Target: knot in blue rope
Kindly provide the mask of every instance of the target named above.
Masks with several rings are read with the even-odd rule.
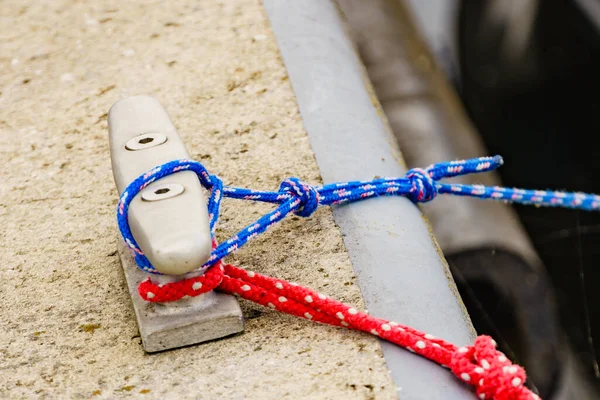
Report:
[[[319,193],[314,187],[296,178],[289,178],[282,182],[279,189],[279,192],[288,194],[296,198],[299,202],[298,207],[294,213],[295,214],[302,217],[308,217],[315,212],[319,205]]]
[[[411,199],[414,203],[421,202],[427,202],[432,200],[437,196],[438,192],[435,180],[431,177],[429,172],[420,168],[415,168],[408,171],[405,177],[410,180],[412,187],[407,197]]]
[[[487,199],[503,200],[509,202],[589,210],[600,210],[600,196],[581,193],[570,193],[539,190],[528,190],[442,182],[441,179],[494,170],[503,164],[501,156],[495,156],[433,164],[425,169],[416,168],[409,170],[404,177],[333,183],[316,188],[309,185],[296,178],[289,178],[281,184],[278,192],[254,190],[227,186],[216,175],[210,175],[201,163],[188,159],[174,160],[156,167],[137,178],[127,186],[121,194],[117,210],[118,225],[122,235],[129,248],[134,252],[137,264],[146,272],[158,273],[146,257],[134,238],[129,226],[128,217],[128,210],[132,200],[150,184],[171,174],[187,170],[195,172],[203,187],[211,191],[207,206],[209,212],[211,233],[214,239],[219,215],[221,200],[225,197],[278,204],[277,207],[220,244],[213,250],[210,258],[200,269],[204,271],[229,254],[235,251],[249,241],[286,217],[292,212],[299,216],[308,217],[321,205],[335,205],[360,201],[381,196],[406,196],[414,202],[426,202],[435,198],[438,194],[449,194]]]

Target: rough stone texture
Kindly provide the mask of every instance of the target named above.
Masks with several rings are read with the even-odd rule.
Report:
[[[116,251],[114,212],[117,196],[110,170],[106,117],[109,106],[123,96],[138,94],[155,95],[169,112],[192,156],[223,177],[228,184],[276,189],[279,181],[294,174],[316,184],[320,178],[279,53],[258,0],[97,2],[5,0],[0,7],[0,197],[0,398],[110,398],[133,397],[162,398],[313,398],[376,399],[396,398],[396,389],[390,379],[376,339],[362,334],[314,324],[243,302],[247,325],[244,333],[229,339],[147,356],[141,348],[132,307]],[[324,209],[308,220],[288,220],[234,255],[230,261],[250,269],[301,283],[362,307],[362,302],[345,249],[329,210]],[[228,201],[224,204],[220,236],[227,236],[262,213],[269,206]]]

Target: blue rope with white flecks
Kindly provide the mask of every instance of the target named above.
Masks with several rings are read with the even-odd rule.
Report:
[[[201,163],[188,159],[175,160],[156,167],[138,178],[128,185],[120,197],[117,215],[119,229],[128,246],[133,250],[137,264],[142,270],[153,273],[158,273],[144,255],[132,234],[128,224],[128,208],[133,198],[151,183],[168,175],[186,170],[195,172],[204,188],[210,191],[208,207],[211,234],[214,239],[222,197],[227,197],[279,204],[279,206],[243,229],[226,241],[214,248],[209,259],[200,269],[206,270],[217,262],[292,213],[307,218],[321,205],[334,205],[353,202],[381,196],[404,196],[416,203],[432,201],[438,194],[450,194],[541,206],[562,207],[586,210],[600,210],[600,196],[590,194],[553,191],[519,189],[474,185],[439,183],[440,179],[494,170],[503,164],[501,156],[495,156],[434,164],[424,169],[417,168],[409,170],[404,177],[375,179],[370,181],[354,181],[329,184],[319,187],[314,187],[296,178],[289,178],[282,182],[277,192],[256,190],[224,186],[222,180],[215,175],[210,175]]]

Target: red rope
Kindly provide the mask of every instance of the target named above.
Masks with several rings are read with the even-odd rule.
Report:
[[[185,296],[195,296],[215,289],[227,293],[234,294],[264,306],[299,317],[322,323],[358,330],[372,334],[403,347],[450,369],[459,379],[474,386],[480,399],[497,400],[541,400],[538,396],[524,386],[526,378],[524,369],[512,364],[503,354],[496,349],[496,344],[490,336],[479,336],[473,346],[458,348],[452,344],[404,325],[371,316],[352,307],[309,289],[286,281],[262,275],[219,262],[202,276],[160,285],[154,284],[149,278],[138,286],[139,293],[144,300],[151,302],[167,302],[179,300]]]

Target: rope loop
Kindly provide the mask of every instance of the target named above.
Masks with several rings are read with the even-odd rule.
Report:
[[[282,182],[279,188],[279,192],[287,194],[297,198],[299,202],[298,207],[294,214],[303,217],[309,217],[316,211],[319,205],[319,194],[316,188],[304,182],[297,178],[289,178]]]
[[[482,335],[477,337],[473,346],[461,347],[453,353],[450,365],[452,372],[460,379],[474,386],[480,399],[509,400],[539,400],[540,398],[525,387],[526,374],[523,368],[512,364],[504,354],[496,349],[496,343],[490,336]]]
[[[437,196],[438,192],[435,180],[431,177],[429,172],[420,168],[415,168],[408,171],[405,177],[411,181],[412,188],[407,196],[409,198],[415,203],[422,202],[427,202],[432,200]]]
[[[276,208],[246,227],[214,249],[209,260],[201,269],[206,270],[217,262],[292,213],[304,217],[312,215],[319,206],[345,204],[383,196],[406,196],[416,203],[432,201],[438,194],[448,194],[542,206],[563,207],[587,210],[600,210],[600,196],[591,194],[536,190],[527,190],[441,182],[442,179],[474,173],[490,171],[502,165],[502,157],[496,156],[433,164],[425,169],[416,168],[409,170],[405,177],[331,183],[320,187],[314,187],[296,178],[289,178],[281,184],[278,191],[264,191],[226,186],[217,175],[210,175],[207,170],[201,163],[188,159],[174,160],[156,167],[137,178],[127,186],[121,195],[117,210],[117,222],[122,235],[129,248],[135,253],[135,261],[143,271],[155,274],[159,274],[143,253],[132,234],[128,221],[128,209],[131,202],[139,192],[155,181],[171,174],[186,170],[195,172],[204,188],[210,190],[208,205],[211,235],[214,239],[219,216],[221,200],[225,197],[278,204]]]
[[[138,285],[138,292],[145,301],[156,303],[163,303],[181,300],[186,296],[193,297],[209,292],[217,288],[221,284],[224,274],[224,268],[220,260],[214,266],[210,268],[202,275],[173,282],[161,284],[155,283],[149,277]]]

